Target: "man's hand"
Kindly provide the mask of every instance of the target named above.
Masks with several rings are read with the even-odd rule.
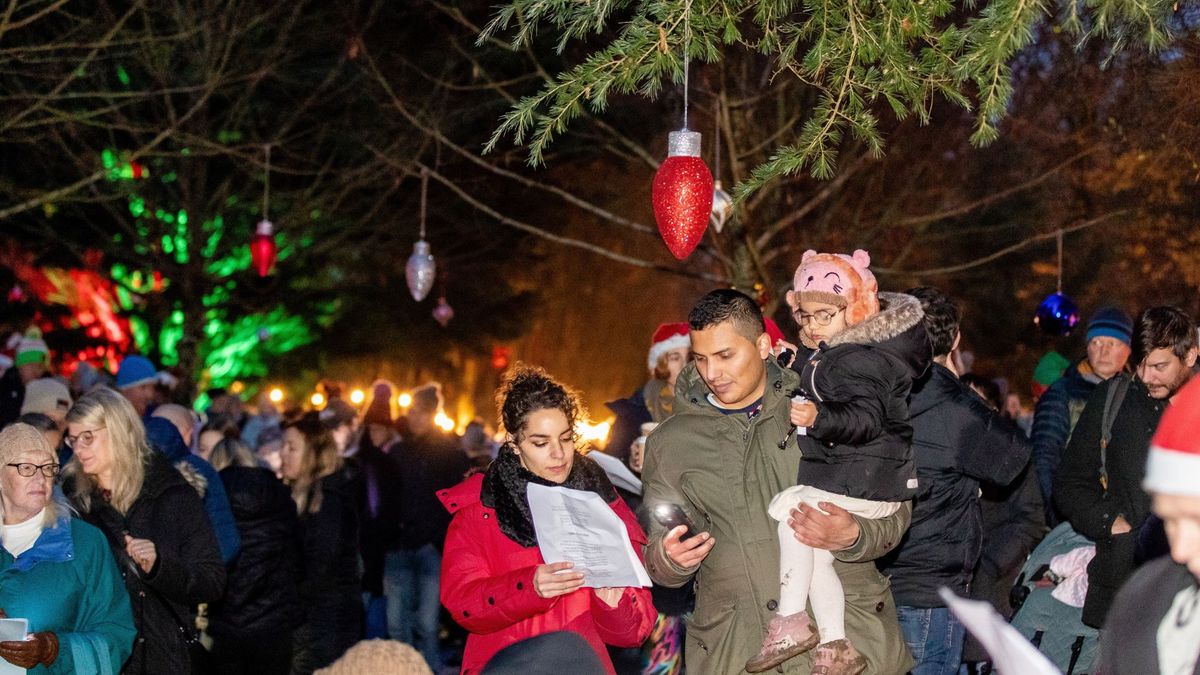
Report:
[[[1132,531],[1132,528],[1130,524],[1122,515],[1118,515],[1111,527],[1111,534],[1115,536],[1116,535],[1128,533]]]
[[[818,411],[816,405],[811,401],[806,400],[799,403],[794,402],[790,403],[789,419],[792,425],[799,427],[811,427],[815,421]]]
[[[680,538],[686,531],[688,526],[680,525],[669,531],[663,539],[663,547],[668,558],[679,567],[689,569],[699,565],[713,548],[715,541],[708,532],[700,533],[681,542]]]
[[[543,564],[536,568],[533,581],[535,592],[541,597],[547,599],[568,594],[582,587],[584,580],[584,573],[570,571],[575,565],[570,562],[561,562],[550,564]]]
[[[796,539],[809,546],[832,551],[840,551],[851,547],[858,541],[860,530],[858,523],[848,511],[834,504],[827,502],[819,502],[817,508],[802,503],[790,512],[791,517],[787,524],[793,529]]]

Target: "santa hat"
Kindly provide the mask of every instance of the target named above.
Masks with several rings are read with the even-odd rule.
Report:
[[[1173,399],[1161,419],[1151,442],[1143,488],[1149,492],[1200,497],[1200,434],[1196,434],[1196,425],[1200,415],[1200,377],[1192,379]]]
[[[41,331],[36,328],[30,328],[16,345],[14,364],[18,366],[37,363],[44,363],[48,356],[48,348],[42,337]]]
[[[648,356],[648,368],[653,372],[660,357],[673,349],[684,347],[690,347],[690,338],[689,327],[687,323],[681,322],[677,323],[665,323],[660,325],[653,334],[652,341]]]

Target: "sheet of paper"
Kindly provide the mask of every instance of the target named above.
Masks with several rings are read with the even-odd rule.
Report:
[[[1022,635],[999,615],[989,603],[961,598],[943,586],[938,593],[971,634],[975,636],[991,657],[995,671],[1001,675],[1062,675],[1060,671]]]
[[[597,462],[606,472],[613,484],[618,487],[638,495],[642,495],[642,482],[620,459],[599,451],[591,451],[586,456]]]
[[[23,640],[27,634],[28,624],[27,619],[15,618],[0,618],[0,641]],[[0,675],[25,675],[27,671],[0,658]]]
[[[600,496],[592,492],[528,483],[527,494],[534,526],[543,559],[548,563],[570,561],[585,575],[584,586],[598,588],[608,587],[651,586],[651,581],[631,545],[625,525]]]

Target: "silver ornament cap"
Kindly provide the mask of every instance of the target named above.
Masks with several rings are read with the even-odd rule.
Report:
[[[668,157],[676,156],[701,157],[701,133],[683,129],[684,130],[673,131],[669,133],[668,147]]]

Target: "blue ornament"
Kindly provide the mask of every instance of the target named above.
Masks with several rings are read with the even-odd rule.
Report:
[[[1069,335],[1080,319],[1078,308],[1074,301],[1062,293],[1056,292],[1046,297],[1038,307],[1033,321],[1046,334],[1062,336]]]

